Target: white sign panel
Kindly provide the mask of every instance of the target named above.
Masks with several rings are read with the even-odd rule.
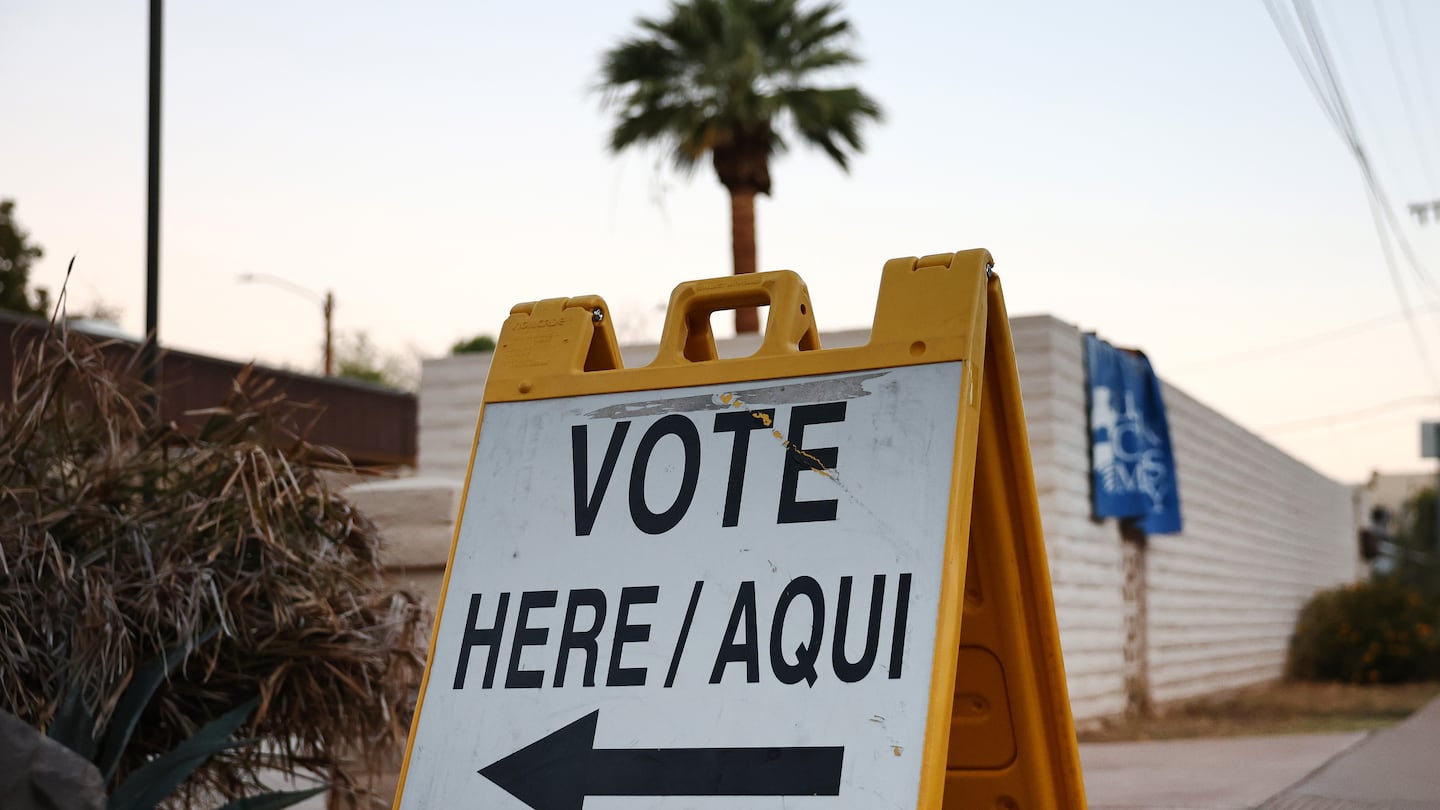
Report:
[[[428,682],[400,804],[402,810],[473,807],[493,810],[599,810],[915,808],[932,670],[962,365],[952,362],[783,380],[487,405]]]

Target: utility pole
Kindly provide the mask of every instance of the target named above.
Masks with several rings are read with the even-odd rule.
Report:
[[[1440,225],[1440,199],[1420,202],[1410,203],[1407,210],[1416,218],[1419,224],[1424,225],[1429,223],[1432,219]]]
[[[150,403],[159,418],[158,320],[159,292],[160,158],[162,93],[163,19],[163,0],[149,0],[149,78],[147,168],[146,307],[146,335],[142,351],[142,378],[149,391]]]
[[[333,341],[333,323],[334,301],[333,291],[327,290],[324,297],[324,373],[326,377],[334,376]]]
[[[333,325],[333,318],[335,303],[333,291],[328,289],[321,295],[308,288],[273,274],[248,272],[240,275],[237,280],[246,283],[263,283],[285,289],[296,294],[319,302],[322,306],[324,321],[324,352],[323,363],[325,377],[334,376]]]

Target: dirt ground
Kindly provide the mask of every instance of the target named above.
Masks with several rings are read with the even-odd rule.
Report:
[[[1161,707],[1150,716],[1119,719],[1096,724],[1082,724],[1077,733],[1081,742],[1131,741],[1160,739],[1375,730],[1396,723],[1440,695],[1440,682],[1398,685],[1363,686],[1325,683],[1278,682]]]

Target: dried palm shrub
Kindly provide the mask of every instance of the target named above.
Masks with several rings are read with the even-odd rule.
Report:
[[[378,768],[404,740],[423,663],[421,631],[427,619],[416,599],[383,583],[379,562],[380,538],[373,523],[327,485],[327,473],[348,468],[342,455],[304,442],[284,422],[295,409],[244,372],[226,401],[205,412],[201,430],[186,433],[155,418],[132,351],[118,352],[59,329],[18,348],[12,395],[0,404],[0,706],[53,735],[81,740],[75,747],[102,766],[111,791],[137,769],[222,717],[247,717],[237,735],[259,743],[228,748],[207,759],[164,805],[176,807],[254,793],[263,769],[300,777],[315,773],[344,793],[367,770]],[[256,698],[253,712],[234,714]]]

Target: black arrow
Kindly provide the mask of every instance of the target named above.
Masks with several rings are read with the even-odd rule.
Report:
[[[844,747],[641,749],[594,749],[598,714],[597,710],[477,772],[534,810],[581,810],[585,796],[838,796]]]

